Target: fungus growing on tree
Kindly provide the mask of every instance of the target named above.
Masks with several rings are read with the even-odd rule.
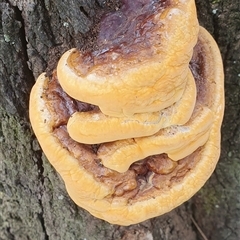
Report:
[[[33,129],[42,148],[48,159],[64,180],[68,193],[75,203],[84,208],[93,215],[114,224],[129,225],[166,213],[187,200],[201,188],[213,172],[220,154],[220,131],[224,108],[224,91],[222,62],[219,50],[214,40],[204,28],[198,26],[194,0],[168,0],[162,1],[146,0],[130,1],[124,0],[122,8],[114,13],[109,13],[102,21],[98,38],[98,50],[86,53],[76,49],[70,50],[62,56],[51,77],[46,77],[45,73],[40,75],[31,91],[30,102],[30,118]]]

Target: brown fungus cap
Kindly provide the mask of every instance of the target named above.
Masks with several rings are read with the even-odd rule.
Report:
[[[159,111],[171,105],[180,99],[184,91],[188,76],[188,64],[192,56],[193,47],[196,43],[199,29],[194,0],[169,0],[153,1],[148,0],[144,1],[125,1],[123,7],[118,11],[109,15],[104,19],[100,29],[98,46],[100,50],[90,53],[84,53],[76,49],[69,50],[62,56],[58,64],[57,73],[59,81],[63,89],[72,97],[77,100],[93,104],[99,106],[102,112],[107,115],[118,117],[127,116],[131,116],[135,113],[154,112]]]
[[[119,173],[103,166],[98,155],[98,147],[79,143],[70,138],[64,120],[59,119],[57,113],[52,110],[55,99],[48,100],[48,85],[50,81],[43,73],[38,79],[31,92],[30,101],[30,119],[35,133],[46,156],[64,180],[69,195],[75,202],[95,216],[114,224],[125,225],[134,224],[165,213],[171,210],[187,200],[200,189],[210,176],[214,169],[218,160],[220,152],[220,130],[224,108],[224,90],[222,61],[219,50],[214,40],[205,29],[201,28],[191,62],[190,67],[195,78],[197,87],[197,102],[210,109],[213,114],[212,122],[206,143],[182,159],[176,162],[172,161],[166,154],[162,154],[151,156],[132,164],[126,172]],[[178,1],[186,4],[189,1]],[[71,110],[67,115],[72,114]]]

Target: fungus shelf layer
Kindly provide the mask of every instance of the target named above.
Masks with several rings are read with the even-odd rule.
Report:
[[[61,58],[58,64],[57,73],[60,84],[69,95],[78,100],[99,106],[102,112],[107,115],[119,117],[126,116],[130,116],[136,113],[154,112],[159,111],[171,105],[180,99],[184,91],[188,75],[188,64],[192,56],[193,47],[196,43],[199,29],[194,0],[177,1],[177,0],[167,1],[138,1],[140,9],[136,9],[130,14],[125,13],[125,10],[120,10],[112,15],[120,14],[122,23],[116,29],[116,35],[104,33],[110,29],[108,21],[102,24],[101,32],[99,34],[99,50],[94,52],[84,53],[75,49],[66,52]],[[117,19],[110,14],[107,19]],[[124,17],[131,18],[134,15],[133,19],[124,21]],[[133,7],[123,5],[122,9]],[[134,26],[128,32],[129,25]],[[145,11],[145,8],[150,10]],[[129,38],[129,41],[124,41]]]

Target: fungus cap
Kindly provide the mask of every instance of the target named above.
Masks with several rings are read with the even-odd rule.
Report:
[[[163,128],[173,125],[182,125],[187,122],[190,118],[194,109],[196,101],[196,88],[194,79],[190,70],[189,69],[188,80],[184,92],[180,100],[179,100],[174,104],[158,112],[134,114],[133,116],[125,117],[113,117],[103,114],[99,109],[85,112],[74,112],[69,120],[67,126],[70,137],[78,142],[89,144],[97,144],[105,142],[110,142],[122,139],[134,138],[153,135]]]
[[[192,56],[192,50],[196,42],[199,29],[194,0],[168,0],[153,4],[152,1],[147,1],[146,7],[151,6],[150,11],[147,7],[146,13],[144,12],[145,8],[135,9],[126,13],[122,9],[122,15],[118,18],[127,20],[114,29],[115,32],[121,31],[114,39],[121,39],[117,44],[125,47],[116,49],[114,40],[111,39],[105,42],[110,42],[106,47],[103,43],[102,49],[93,54],[85,54],[76,49],[72,49],[63,54],[57,66],[57,74],[62,88],[72,97],[77,100],[97,105],[104,114],[117,117],[124,116],[130,116],[135,113],[154,112],[159,111],[171,105],[180,99],[183,93],[187,78],[188,70],[188,63]],[[129,31],[134,33],[132,36],[125,33]],[[129,24],[136,24],[133,28],[129,28]],[[106,31],[106,27],[103,23],[103,31]],[[106,25],[111,28],[111,22]],[[108,39],[108,33],[104,38]],[[128,37],[133,39],[124,39]],[[87,70],[85,70],[87,64]]]

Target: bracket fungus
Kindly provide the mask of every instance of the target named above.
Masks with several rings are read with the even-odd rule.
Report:
[[[221,56],[217,45],[209,33],[198,25],[194,0],[139,0],[135,1],[123,0],[123,5],[117,12],[106,14],[101,23],[97,42],[98,50],[84,53],[77,49],[68,50],[60,59],[56,70],[48,78],[45,73],[40,75],[32,89],[30,97],[30,118],[33,129],[40,144],[48,159],[64,180],[68,193],[75,203],[84,208],[92,214],[113,224],[126,225],[134,224],[168,212],[193,196],[204,184],[213,172],[220,155],[220,131],[224,109],[224,77]]]

